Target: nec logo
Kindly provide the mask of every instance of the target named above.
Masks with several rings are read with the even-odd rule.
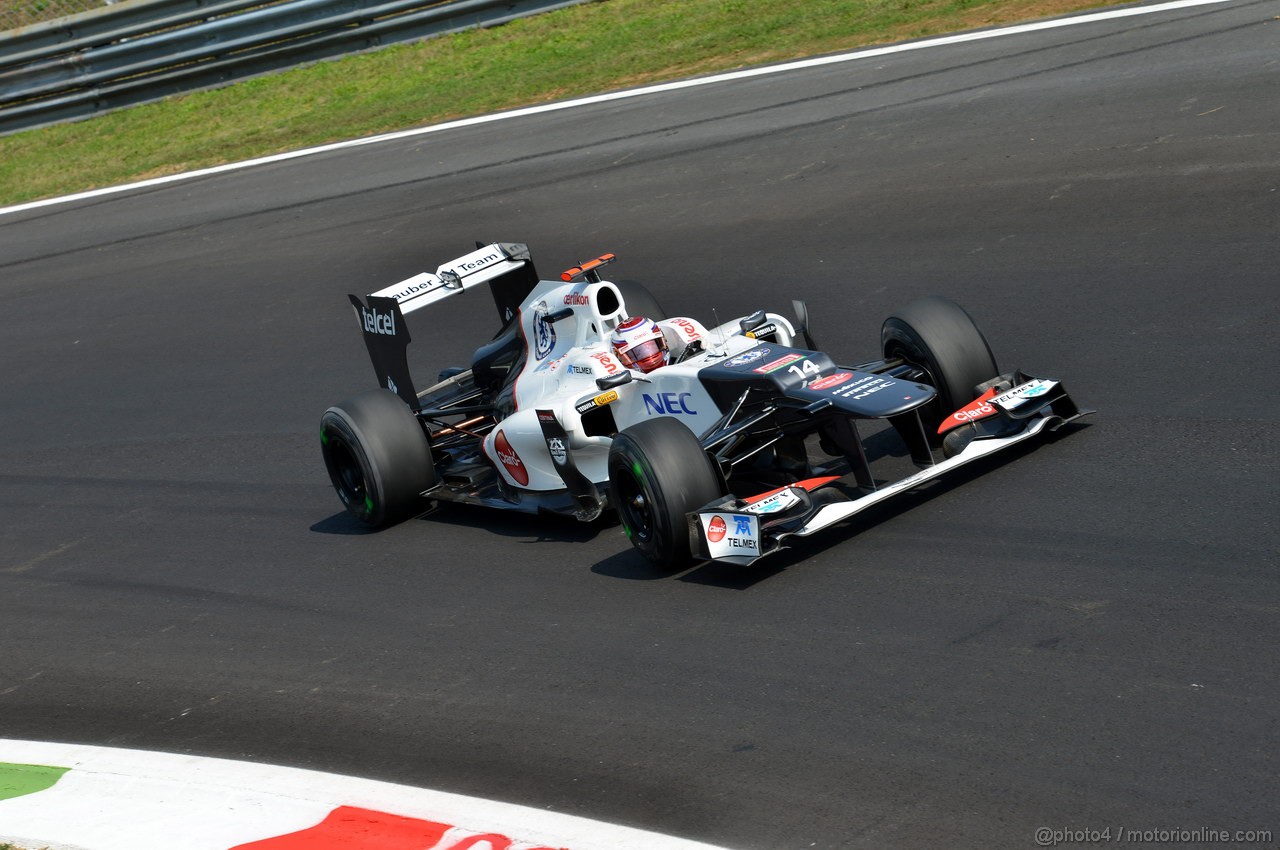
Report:
[[[369,310],[361,307],[363,328],[365,332],[395,336],[396,334],[394,313],[380,313],[375,310]]]
[[[651,395],[647,393],[643,394],[643,398],[646,414],[667,415],[696,415],[696,411],[689,407],[688,402],[692,395],[688,392],[680,393],[666,392]]]

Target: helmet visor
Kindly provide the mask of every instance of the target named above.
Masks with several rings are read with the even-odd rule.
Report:
[[[658,339],[651,339],[640,343],[625,351],[618,351],[618,357],[627,368],[636,368],[637,364],[650,363],[654,357],[660,357],[664,349]]]

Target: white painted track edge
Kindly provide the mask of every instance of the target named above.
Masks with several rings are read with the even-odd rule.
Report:
[[[572,100],[517,109],[400,131],[343,141],[155,178],[0,208],[0,215],[12,214],[176,182],[367,145],[608,102],[839,63],[857,61],[893,54],[1091,23],[1119,18],[1152,14],[1194,7],[1229,3],[1235,0],[1174,0],[1152,5],[1126,7],[986,30],[982,30],[807,59],[613,92]]]
[[[226,802],[235,801],[242,813],[247,799],[262,810],[263,833],[256,840],[273,837],[270,814],[276,809],[329,811],[340,806],[351,806],[409,818],[420,818],[482,832],[496,831],[523,842],[531,841],[583,850],[722,850],[712,845],[547,810],[380,781],[298,768],[151,751],[0,738],[0,762],[71,768],[66,778],[76,773],[140,789],[159,789],[155,810],[158,817],[165,805],[181,806],[180,800],[199,802],[187,810],[198,815],[232,809]],[[42,791],[0,801],[0,836],[19,837],[5,816],[7,804],[26,801],[24,805],[40,807],[40,797],[52,791]],[[85,800],[84,817],[104,817],[101,798]],[[58,818],[75,821],[76,812],[66,810],[68,797],[59,798]],[[74,838],[68,834],[31,836],[51,845]],[[201,823],[183,821],[191,836],[201,835]],[[144,840],[128,844],[138,850],[150,850]],[[96,846],[80,843],[87,850],[97,850]],[[224,825],[210,821],[209,830]]]

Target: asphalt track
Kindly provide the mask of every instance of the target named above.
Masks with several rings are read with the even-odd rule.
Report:
[[[1244,1],[894,55],[548,114],[354,149],[0,218],[0,642],[0,735],[211,755],[334,771],[561,811],[738,848],[1033,847],[1035,829],[1267,828],[1279,835],[1276,521],[1277,276],[1280,248],[1280,1]],[[819,341],[845,363],[873,356],[882,317],[917,295],[940,292],[962,302],[984,327],[1001,364],[1055,375],[1098,414],[1087,426],[878,510],[748,571],[709,565],[666,576],[642,566],[616,526],[539,521],[457,508],[368,535],[341,514],[319,460],[315,425],[325,406],[370,385],[373,378],[345,298],[433,267],[478,239],[528,241],[545,276],[605,250],[620,254],[618,273],[646,281],[673,313],[726,315],[808,299]],[[414,329],[421,374],[458,362],[495,327],[491,304],[458,298]]]

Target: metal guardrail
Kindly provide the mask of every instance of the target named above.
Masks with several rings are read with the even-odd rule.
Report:
[[[503,23],[526,16],[595,0],[292,0],[264,6],[264,0],[129,0],[109,8],[0,35],[0,135],[46,125],[162,98],[167,95],[226,84],[234,80],[370,48]]]

